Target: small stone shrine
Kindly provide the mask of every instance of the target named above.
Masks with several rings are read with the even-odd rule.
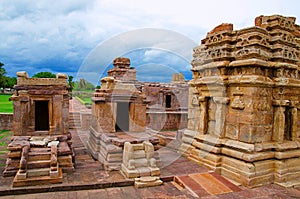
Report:
[[[90,134],[88,144],[88,148],[93,157],[103,163],[106,170],[120,170],[122,161],[124,142],[136,143],[141,143],[147,140],[151,142],[154,146],[158,144],[159,140],[146,132],[146,105],[147,103],[145,94],[140,91],[141,86],[136,79],[136,70],[130,66],[130,59],[126,58],[116,58],[113,62],[114,68],[108,71],[108,76],[101,79],[101,88],[95,90],[94,97],[92,97],[92,123],[90,129]]]
[[[162,185],[160,184],[164,183],[159,179],[160,173],[160,169],[158,168],[156,159],[154,157],[154,148],[152,144],[148,141],[144,141],[143,143],[134,144],[128,143],[130,142],[125,142],[124,146],[123,155],[123,159],[121,167],[122,172],[124,173],[127,178],[135,178],[135,187],[139,188]]]
[[[220,173],[224,176],[248,187],[253,187],[273,183],[288,187],[300,184],[300,78],[299,74],[300,60],[300,26],[295,24],[295,17],[271,16],[260,16],[255,19],[255,26],[239,30],[233,30],[233,24],[223,24],[217,27],[207,34],[206,38],[201,41],[201,45],[194,48],[194,58],[192,62],[193,78],[190,82],[189,96],[188,129],[184,131],[180,150],[190,159],[208,167]]]
[[[147,105],[147,127],[158,131],[163,130],[173,130],[182,129],[187,127],[188,99],[188,83],[185,81],[182,73],[175,73],[172,77],[172,83],[160,83],[152,82],[142,83],[143,89],[147,97],[147,101],[150,101]]]
[[[15,92],[9,100],[13,100],[14,111],[13,122],[13,131],[14,135],[11,142],[8,146],[9,151],[5,169],[4,176],[11,176],[15,175],[13,186],[22,186],[39,185],[47,183],[62,183],[62,171],[74,171],[72,159],[73,153],[71,149],[71,135],[68,130],[69,128],[68,122],[69,108],[69,96],[67,80],[67,76],[62,74],[57,74],[56,78],[28,78],[27,72],[17,72],[17,85],[15,85]]]

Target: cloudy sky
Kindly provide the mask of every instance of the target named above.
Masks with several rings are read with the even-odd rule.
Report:
[[[191,77],[189,69],[189,64],[192,54],[192,46],[199,44],[200,40],[205,37],[206,33],[223,22],[234,24],[234,28],[238,29],[253,26],[255,17],[261,15],[278,14],[297,17],[296,23],[300,25],[300,0],[294,0],[208,0],[187,0],[183,1],[163,0],[73,0],[54,1],[50,0],[0,0],[0,62],[5,63],[5,68],[9,76],[14,76],[17,71],[27,71],[31,77],[35,72],[45,71],[65,73],[78,78],[85,78],[94,83],[100,78],[111,65],[112,58],[119,56],[125,56],[131,58],[132,66],[136,67],[139,80],[144,81],[169,81],[172,73],[181,71],[187,79]]]

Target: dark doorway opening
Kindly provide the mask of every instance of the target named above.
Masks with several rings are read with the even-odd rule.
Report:
[[[124,131],[128,131],[129,129],[129,103],[127,102],[118,102],[117,105],[116,126],[115,127],[115,128],[117,132]]]
[[[35,130],[38,131],[44,131],[49,130],[49,116],[48,101],[35,101]]]
[[[292,108],[288,107],[286,107],[285,114],[285,122],[284,135],[284,139],[287,140],[292,140],[292,127],[293,121],[292,112]]]
[[[171,95],[166,95],[166,108],[171,108]]]

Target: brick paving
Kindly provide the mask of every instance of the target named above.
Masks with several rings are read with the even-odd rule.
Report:
[[[172,181],[174,176],[188,176],[197,173],[207,173],[208,170],[182,157],[177,153],[164,147],[160,148],[158,152],[162,160],[161,178],[165,181],[162,186],[137,189],[133,186],[133,180],[127,179],[123,177],[120,172],[116,171],[110,172],[105,171],[100,163],[96,161],[89,155],[85,146],[88,136],[88,132],[72,130],[73,140],[73,147],[75,155],[75,172],[71,173],[64,173],[63,183],[59,184],[16,188],[11,187],[13,178],[9,177],[5,178],[0,175],[0,198],[41,198],[45,199],[50,198],[75,198],[87,198],[91,199],[96,198],[181,198],[194,198],[195,196],[189,191],[174,185]],[[251,189],[240,186],[234,190],[231,186],[232,192],[215,195],[205,194],[202,198],[274,198],[300,198],[300,188],[286,188],[273,184]],[[3,172],[4,166],[0,164],[0,172]],[[6,136],[6,141],[9,139]]]

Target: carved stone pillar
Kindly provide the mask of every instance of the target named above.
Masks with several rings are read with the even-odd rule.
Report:
[[[204,96],[200,96],[198,100],[199,100],[200,109],[199,126],[199,132],[205,134],[207,133],[208,115],[207,110],[207,98],[204,97]]]
[[[285,124],[286,120],[285,116],[286,106],[288,106],[290,102],[289,100],[273,100],[274,110],[274,117],[273,130],[273,134],[272,139],[275,141],[281,142],[284,140]]]
[[[284,115],[285,109],[285,107],[284,107],[279,106],[274,108],[274,116],[273,133],[273,140],[276,141],[282,142],[284,137],[285,118],[285,113]]]
[[[223,138],[225,135],[225,123],[226,111],[227,105],[229,102],[229,98],[225,97],[214,97],[214,101],[215,101],[217,106],[216,109],[215,116],[216,120],[215,127],[215,136],[216,134],[219,138]]]
[[[293,141],[297,139],[298,135],[298,123],[297,125],[298,118],[297,107],[294,105],[297,104],[293,102],[292,105],[293,106],[292,109],[292,130],[291,128],[292,134],[292,139]]]

